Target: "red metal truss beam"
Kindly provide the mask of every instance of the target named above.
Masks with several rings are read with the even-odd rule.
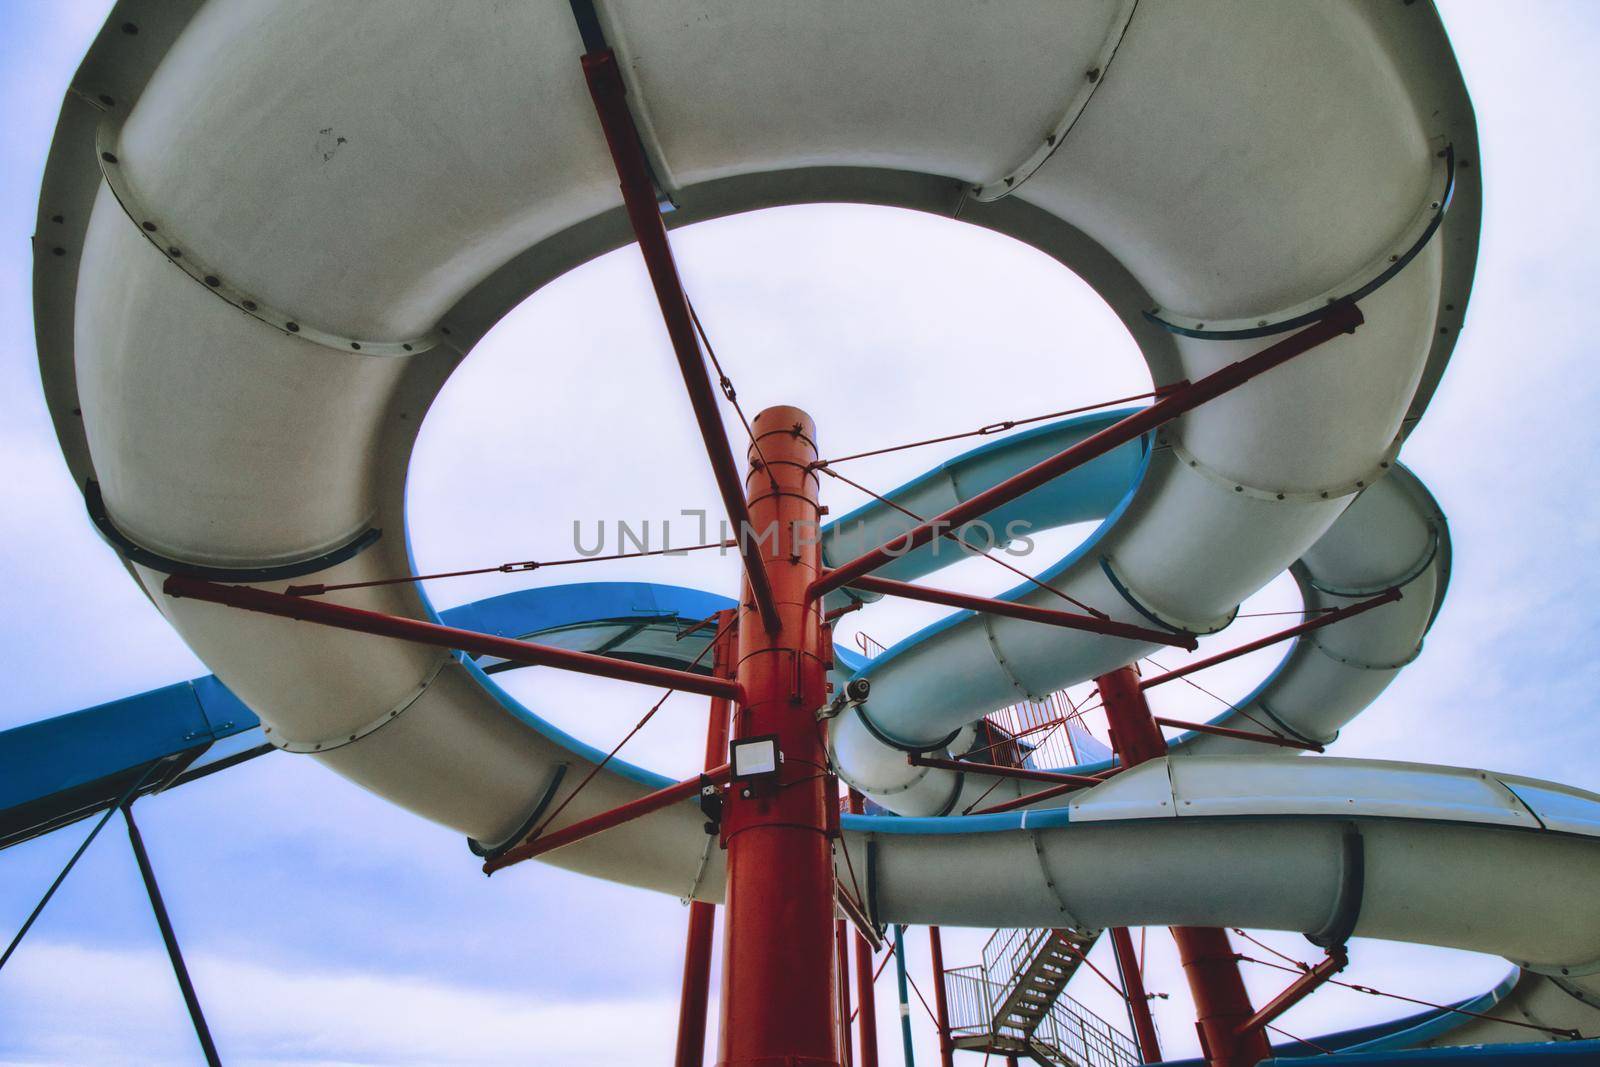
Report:
[[[458,650],[474,655],[491,655],[522,664],[551,667],[592,675],[740,701],[743,692],[737,681],[490,635],[443,625],[249,587],[219,584],[188,576],[171,575],[162,588],[169,597],[194,599],[346,630]]]
[[[918,754],[908,754],[907,761],[910,765],[986,774],[1004,778],[1066,784],[1078,787],[1087,787],[1100,784],[1103,779],[1060,772],[1045,771],[972,761],[961,761],[929,757]]]
[[[1340,945],[1329,950],[1326,958],[1312,967],[1292,983],[1270,1002],[1239,1024],[1238,1033],[1243,1034],[1260,1031],[1329,980],[1335,974],[1344,969],[1348,962],[1346,950]]]
[[[626,89],[613,51],[606,49],[583,55],[582,66],[618,177],[628,219],[639,244],[706,448],[720,495],[735,532],[753,596],[765,629],[775,633],[781,626],[770,580],[751,529],[744,485],[732,452],[661,215],[635,123],[626,101]]]
[[[1402,598],[1399,587],[1391,587],[1376,596],[1320,615],[1315,618],[1215,655],[1140,681],[1140,688],[1144,690],[1172,681],[1286,640],[1311,632]]]
[[[1066,783],[1048,788],[972,812],[973,815],[999,814],[1022,808],[1037,802],[1057,797],[1073,791],[1088,787],[1089,783]],[[1093,780],[1093,784],[1100,784],[1100,780]]]
[[[1241,730],[1156,716],[1153,721],[1162,726],[1287,748],[1291,748],[1321,753],[1326,750],[1322,745],[1278,736],[1245,730]]]
[[[700,794],[702,788],[723,784],[731,770],[727,763],[694,777],[662,788],[641,797],[516,846],[482,864],[484,872],[490,874],[505,867],[555,850],[588,838]]]
[[[1173,633],[1081,614],[925,587],[902,581],[862,575],[848,583],[852,588],[936,604],[1100,634],[1194,650],[1198,645],[1193,635]],[[808,594],[812,597],[820,596],[818,587],[827,583],[832,571],[814,582]]]
[[[811,587],[811,595],[817,596],[854,583],[863,575],[923,545],[944,530],[955,530],[1057,477],[1147,433],[1271,369],[1342,334],[1353,332],[1365,319],[1353,302],[1334,306],[1325,318],[1249,357],[1244,358],[1194,382],[1180,382],[1166,390],[1156,402],[1055,455],[924,522],[901,535],[828,573]]]

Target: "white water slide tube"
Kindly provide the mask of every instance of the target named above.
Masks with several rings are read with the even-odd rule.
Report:
[[[777,204],[844,200],[924,210],[1011,234],[1072,267],[1113,307],[1137,340],[1158,385],[1201,377],[1356,295],[1367,324],[1187,415],[1145,446],[1142,474],[1087,549],[1053,571],[1056,584],[1119,618],[1206,633],[1226,624],[1239,602],[1296,561],[1311,604],[1404,579],[1404,600],[1299,643],[1263,701],[1285,731],[1323,738],[1365,704],[1416,645],[1442,583],[1442,530],[1424,493],[1392,461],[1434,390],[1462,321],[1476,256],[1480,190],[1472,110],[1437,15],[1427,3],[1084,2],[799,4],[769,0],[611,0],[600,5],[657,178],[676,203],[672,226]],[[164,573],[177,566],[256,584],[360,581],[409,571],[403,496],[411,444],[434,395],[470,346],[530,291],[631,237],[577,60],[585,48],[565,3],[333,5],[310,0],[123,1],[91,49],[64,104],[41,195],[35,307],[45,392],[70,469],[137,580],[204,661],[270,725],[272,738],[424,816],[491,843],[513,837],[561,764],[579,778],[599,755],[518,707],[474,665],[435,650],[162,596]],[[1513,777],[1367,761],[1199,754],[1145,764],[1057,809],[996,817],[848,819],[848,847],[873,861],[868,896],[881,920],[985,925],[1234,925],[1403,939],[1501,954],[1551,979],[1537,988],[1572,1012],[1600,986],[1600,797]],[[914,746],[938,742],[994,707],[1128,662],[1145,650],[1129,643],[959,618],[874,664],[868,714],[884,735]],[[689,804],[552,853],[549,862],[634,885],[718,899],[723,869]],[[908,814],[944,810],[955,784],[907,768],[850,715],[834,731],[842,770]],[[665,781],[624,763],[601,775],[557,824],[597,813]],[[418,590],[388,586],[349,594],[347,604],[425,619],[433,614]]]

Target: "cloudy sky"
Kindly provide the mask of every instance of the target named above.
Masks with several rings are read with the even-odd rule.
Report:
[[[276,754],[140,805],[141,821],[223,1056],[232,1064],[597,1064],[669,1060],[685,910],[676,901],[534,866],[486,883],[456,835],[413,818],[303,759]],[[1429,413],[1404,453],[1450,517],[1456,558],[1450,594],[1424,654],[1342,738],[1336,754],[1482,766],[1600,789],[1595,702],[1600,670],[1586,648],[1596,620],[1600,377],[1590,334],[1600,232],[1592,195],[1600,7],[1548,2],[1537,7],[1462,0],[1442,5],[1479,114],[1486,207],[1480,270],[1465,334]],[[945,220],[864,208],[815,206],[708,223],[674,238],[689,286],[748,408],[795,402],[818,417],[824,452],[838,454],[1144,390],[1149,378],[1131,343],[1089,290],[1061,267],[1008,240]],[[425,427],[413,469],[411,520],[419,567],[432,570],[570,554],[572,520],[661,520],[717,501],[639,263],[625,249],[552,284],[507,318],[453,378]],[[29,250],[38,184],[60,98],[107,5],[13,0],[0,7],[0,394],[7,398],[0,436],[8,471],[1,514],[3,728],[206,673],[137,592],[90,527],[58,452],[39,392],[32,337]],[[200,1060],[123,836],[114,827],[92,848],[0,979],[0,1063],[179,1063]],[[1479,992],[1505,972],[1502,960],[1360,941],[1350,979],[1433,999]],[[533,709],[599,744],[621,735],[650,697],[625,686],[529,671],[512,683]],[[0,855],[0,935],[8,939],[87,829],[82,824]],[[629,748],[635,760],[678,774],[694,766],[704,722],[700,702],[681,697]],[[1187,1000],[1165,932],[1150,931],[1150,979],[1168,1053],[1194,1050]],[[606,565],[587,577],[732,588],[734,562],[709,557]],[[1403,1005],[1330,990],[1286,1016],[1285,1028],[1304,1035],[1404,1012]],[[443,607],[572,574],[437,582],[428,592]],[[885,489],[955,452],[936,449],[861,463],[855,476]],[[876,638],[889,642],[932,616],[902,605],[851,617]],[[1275,659],[1265,652],[1217,673],[1222,695],[1244,693]],[[973,962],[986,932],[951,931],[946,962]],[[1090,974],[1072,992],[1117,1022],[1123,1016]],[[990,592],[1009,583],[968,562],[950,582]],[[1292,609],[1294,593],[1279,582],[1246,610]],[[1162,694],[1174,714],[1210,713],[1194,692]],[[929,991],[924,935],[910,937],[913,972]],[[932,1030],[914,1005],[921,1059],[931,1061]],[[1282,984],[1268,971],[1249,976],[1258,999]],[[1270,943],[1305,956],[1305,943],[1279,934]],[[888,1010],[881,1047],[897,1056]],[[836,515],[860,498],[834,492]]]

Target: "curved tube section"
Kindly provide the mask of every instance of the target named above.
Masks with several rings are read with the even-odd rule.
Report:
[[[1462,162],[1442,226],[1403,268],[1361,303],[1367,324],[1207,405],[1115,458],[1040,515],[1108,515],[1097,537],[1045,577],[1118,619],[1209,632],[1226,623],[1240,601],[1292,564],[1314,606],[1405,577],[1405,599],[1299,643],[1253,703],[1308,737],[1330,736],[1415,650],[1443,587],[1447,540],[1425,493],[1387,463],[1431,396],[1460,328],[1476,256],[1480,200],[1472,110],[1438,19],[1427,5],[1139,5],[969,5],[900,0],[838,8],[755,0],[686,19],[684,4],[618,2],[604,11],[645,130],[685,223],[773,205],[839,200],[933,211],[1018,237],[1079,272],[1130,327],[1159,386],[1200,377],[1261,347],[1247,340],[1205,340],[1205,323],[1274,322],[1357,276],[1430,210],[1442,154]],[[212,0],[200,6],[120,3],[73,82],[50,154],[41,201],[35,302],[44,389],[75,481],[100,485],[107,520],[147,560],[241,572],[306,567],[377,528],[371,547],[299,580],[334,585],[411,571],[404,535],[405,474],[418,423],[462,354],[509,309],[555,276],[629,240],[611,168],[578,68],[581,40],[563,5],[358,7],[293,0]],[[845,846],[876,853],[870,906],[882,920],[996,925],[1197,923],[1317,931],[1348,920],[1356,933],[1492,951],[1573,982],[1594,973],[1600,914],[1581,873],[1594,868],[1600,798],[1544,783],[1394,764],[1211,755],[1146,764],[1053,810],[972,819],[846,818]],[[196,652],[288,747],[490,847],[517,833],[561,765],[579,782],[601,755],[513,702],[478,665],[434,651],[161,596],[162,574],[134,558],[129,569]],[[1026,623],[955,618],[874,665],[869,717],[880,734],[914,745],[938,743],[991,708],[1120,666],[1148,650],[1126,640],[1070,639]],[[622,882],[712,900],[722,895],[721,859],[689,803],[549,854],[549,862]],[[909,814],[942,810],[955,790],[919,776],[852,716],[835,724],[834,747],[846,772]],[[1017,192],[986,204],[969,194],[1010,174],[1081,97],[1081,78],[1115,35],[1116,66]],[[564,810],[557,829],[665,784],[658,775],[616,764]],[[386,586],[341,595],[353,607],[433,619],[420,590]],[[1368,857],[1360,913],[1347,914],[1341,863],[1354,826]],[[411,61],[420,39],[461,73],[443,80]],[[1168,334],[1143,314],[1182,308],[1186,335]],[[931,480],[918,507],[972,487]]]
[[[1397,587],[1402,599],[1295,639],[1282,662],[1255,692],[1215,722],[1323,744],[1376,697],[1404,664],[1413,659],[1444,595],[1450,558],[1448,526],[1428,491],[1409,470],[1386,459],[1376,480],[1363,489],[1291,570],[1299,585],[1308,619],[1321,609],[1340,607]],[[842,776],[886,808],[906,816],[946,814],[986,793],[993,804],[1042,786],[907,764],[906,754],[927,736],[908,741],[891,725],[935,707],[961,709],[938,724],[967,723],[995,708],[1053,691],[1047,670],[1074,669],[1070,683],[1095,675],[1095,655],[1127,656],[1128,641],[958,612],[911,636],[854,672],[872,683],[870,698],[832,721],[832,734]],[[995,530],[1020,521],[1032,532],[1101,517],[1102,525],[1068,557],[1042,572],[1047,581],[1107,558],[1103,543],[1138,497],[1155,459],[1165,451],[1186,466],[1185,454],[1168,442],[1130,444],[1031,493],[984,521]],[[1115,412],[1061,422],[974,449],[885,496],[920,515],[936,512],[988,488],[1050,454],[1098,431],[1125,413]],[[827,559],[850,558],[864,543],[881,544],[906,529],[911,521],[889,505],[875,502],[840,519],[823,533]],[[960,559],[960,550],[946,541],[895,560],[896,577],[918,578]],[[1262,746],[1208,735],[1180,738],[1181,752],[1262,752]],[[1045,605],[1054,597],[1022,584],[1002,597]],[[968,731],[948,746],[955,755],[972,740]]]

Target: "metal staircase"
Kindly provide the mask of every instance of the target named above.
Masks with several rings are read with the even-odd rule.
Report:
[[[1082,956],[1092,944],[1096,935],[1069,930],[1028,931],[1029,934],[1046,934],[1030,960],[1019,974],[996,1019],[996,1028],[1026,1039],[1033,1035],[1064,991],[1066,984],[1077,970]]]
[[[952,1048],[1034,1061],[1049,1067],[1133,1067],[1141,1062],[1134,1041],[1065,993],[1065,988],[1100,932],[1065,929],[1013,929],[996,931],[984,948],[982,964],[948,970],[943,974],[949,1007]]]

